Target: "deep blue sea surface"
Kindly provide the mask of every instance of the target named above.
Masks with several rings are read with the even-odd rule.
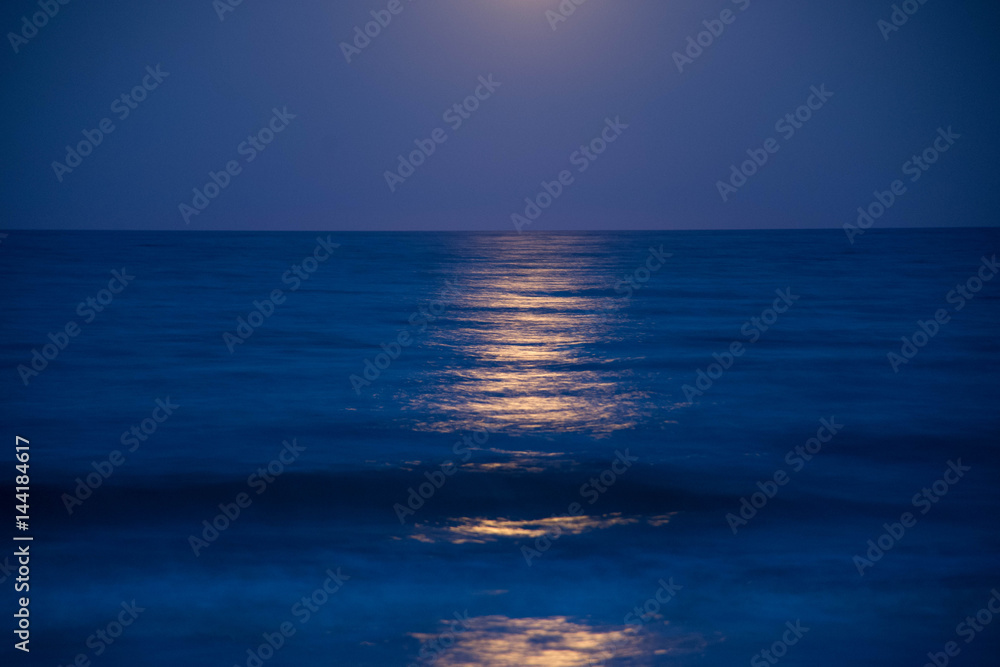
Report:
[[[4,326],[0,340],[3,453],[0,490],[13,525],[15,433],[31,440],[31,664],[68,665],[81,653],[95,665],[705,665],[773,664],[828,666],[924,665],[951,640],[960,650],[951,665],[995,665],[1000,646],[1000,621],[964,627],[1000,587],[1000,390],[1000,279],[985,279],[1000,242],[997,230],[869,231],[850,244],[842,231],[511,234],[411,233],[225,233],[11,232],[0,246]],[[4,571],[1,656],[13,656],[13,574]]]

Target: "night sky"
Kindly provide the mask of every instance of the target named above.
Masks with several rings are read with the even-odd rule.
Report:
[[[898,178],[902,184],[877,226],[976,226],[996,223],[998,6],[995,2],[908,0],[895,16],[891,2],[585,0],[397,0],[286,3],[245,0],[234,7],[219,1],[52,3],[48,19],[35,1],[17,0],[0,9],[6,52],[0,60],[5,92],[0,227],[8,229],[327,230],[516,230],[511,215],[534,217],[523,230],[604,229],[823,228],[851,222]],[[765,164],[745,166],[751,177],[733,176],[731,168],[755,156]],[[909,162],[946,135],[929,154],[934,164]],[[399,159],[420,148],[425,147],[412,170]],[[525,197],[547,206],[535,216]],[[83,141],[82,156],[66,155]]]

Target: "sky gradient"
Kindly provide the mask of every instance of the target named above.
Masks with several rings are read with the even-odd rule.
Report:
[[[0,150],[6,158],[0,193],[4,229],[324,230],[516,230],[512,215],[531,217],[525,199],[559,193],[523,230],[830,228],[852,222],[898,179],[903,187],[876,224],[885,228],[994,225],[998,194],[995,186],[998,6],[993,2],[929,0],[891,30],[892,2],[860,2],[588,0],[579,6],[556,0],[424,0],[273,3],[247,0],[234,7],[204,0],[154,4],[70,2],[35,30],[23,26],[40,5],[18,0],[0,9],[7,50],[0,63],[7,100]],[[68,172],[67,148],[94,136],[103,119],[115,128]],[[362,49],[345,48],[374,16],[390,19]],[[397,158],[418,149],[418,140],[430,153],[411,173]],[[934,164],[905,166],[942,136]],[[599,155],[580,151],[603,133],[614,138]],[[221,187],[216,197],[199,200],[212,171]],[[744,183],[730,171],[756,154]],[[797,121],[777,122],[812,101]],[[705,47],[690,47],[701,31]]]

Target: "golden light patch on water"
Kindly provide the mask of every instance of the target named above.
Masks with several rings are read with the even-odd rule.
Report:
[[[497,448],[490,448],[488,451],[495,453],[525,458],[539,458],[565,456],[565,452],[548,452],[525,450],[505,450]]]
[[[421,532],[410,537],[423,542],[448,541],[455,544],[495,542],[499,539],[516,539],[540,537],[558,531],[571,535],[618,526],[638,523],[638,518],[624,517],[618,512],[601,516],[559,516],[530,520],[515,520],[503,518],[472,518],[464,517],[452,519],[450,524],[442,526],[415,525],[415,529]]]
[[[488,472],[500,470],[513,471],[518,471],[536,473],[544,472],[544,468],[536,466],[528,465],[520,461],[511,461],[507,462],[498,462],[475,464],[471,466],[471,469]]]
[[[564,452],[547,452],[524,450],[506,450],[495,448],[491,448],[486,451],[491,454],[506,457],[507,460],[499,461],[473,462],[463,464],[463,469],[482,472],[505,471],[539,473],[551,468],[558,458],[567,456]]]
[[[451,519],[444,525],[422,524],[414,524],[415,533],[409,538],[425,543],[448,542],[454,544],[483,544],[504,539],[529,539],[556,534],[577,535],[596,530],[600,530],[643,522],[654,527],[666,526],[678,512],[645,517],[637,516],[623,516],[620,512],[596,516],[583,515],[571,516],[554,516],[540,519],[518,520],[504,518],[462,517]]]
[[[638,649],[631,640],[637,631],[631,628],[617,629],[601,629],[570,621],[567,617],[529,618],[514,619],[501,616],[484,616],[469,619],[469,629],[457,634],[455,646],[439,653],[431,664],[441,667],[459,665],[477,665],[488,667],[575,667],[593,664],[606,655],[638,655]],[[433,639],[435,635],[413,634],[418,640],[425,641]]]
[[[599,437],[635,426],[642,415],[639,407],[649,397],[622,382],[624,373],[610,370],[618,359],[598,357],[587,352],[617,333],[607,313],[606,277],[570,260],[553,263],[551,252],[540,258],[529,248],[492,243],[486,250],[496,259],[463,277],[463,289],[455,298],[446,316],[449,325],[428,329],[426,344],[439,347],[453,363],[427,372],[427,390],[410,397],[411,409],[435,416],[416,425],[421,430],[462,431],[486,422],[505,432],[585,432]]]
[[[646,524],[656,527],[662,526],[668,524],[670,521],[678,512],[672,512],[662,515],[652,516],[646,519]]]
[[[497,615],[468,618],[466,629],[456,633],[454,646],[435,654],[431,664],[437,667],[477,665],[483,667],[579,667],[602,664],[610,660],[629,660],[628,664],[654,664],[648,660],[650,655],[677,655],[703,652],[707,644],[699,635],[691,635],[670,637],[653,635],[632,626],[591,625],[563,616],[532,618],[513,618]],[[436,635],[414,633],[410,636],[424,641],[433,641]]]

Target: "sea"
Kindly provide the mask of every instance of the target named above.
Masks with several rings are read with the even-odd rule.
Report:
[[[872,230],[848,239],[843,230],[533,233],[100,232],[11,230],[0,246],[3,459],[0,482],[7,527],[0,536],[0,662],[4,665],[434,666],[733,665],[873,666],[995,666],[1000,652],[1000,389],[999,231],[980,228]],[[29,548],[25,576],[15,552]]]

